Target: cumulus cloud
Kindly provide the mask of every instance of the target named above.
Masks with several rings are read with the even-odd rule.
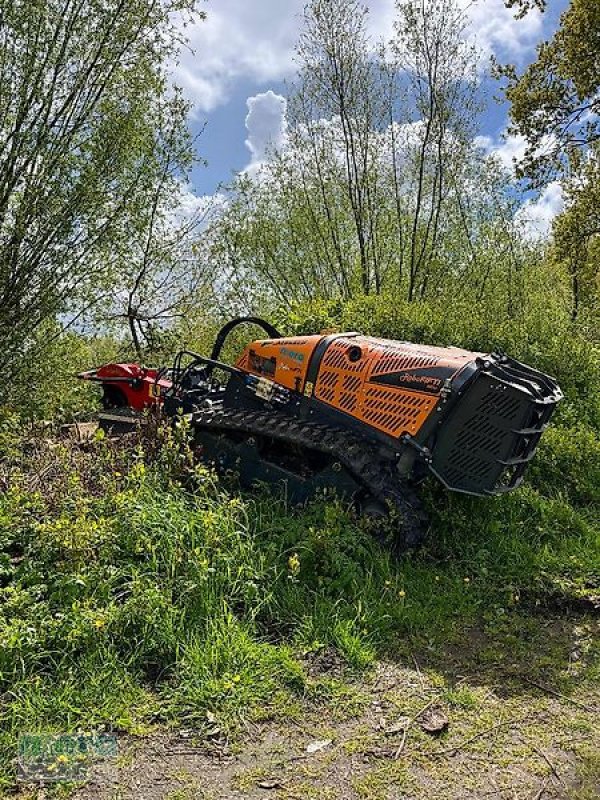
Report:
[[[518,61],[523,60],[543,35],[544,16],[535,8],[522,19],[516,19],[515,12],[505,7],[505,0],[456,0],[458,7],[462,9],[465,15],[467,39],[475,45],[487,61],[493,54],[503,57],[509,57]],[[369,21],[369,31],[374,38],[389,39],[394,35],[395,0],[366,0],[370,10]],[[430,0],[425,0],[426,7]]]
[[[189,48],[183,50],[172,70],[173,78],[186,92],[198,111],[209,112],[227,100],[230,89],[236,79],[249,79],[259,83],[271,80],[280,80],[292,74],[294,47],[299,29],[299,15],[303,6],[303,0],[262,0],[252,3],[245,0],[216,0],[206,8],[206,20],[189,25],[183,33],[189,40]]]
[[[505,169],[514,177],[516,168],[525,157],[527,146],[527,140],[521,135],[511,135],[505,131],[496,138],[489,136],[477,136],[474,141],[475,145],[483,149],[485,153],[496,158]],[[532,153],[536,157],[545,158],[551,156],[557,146],[557,141],[555,135],[545,135]]]
[[[508,172],[514,175],[515,167],[524,157],[527,144],[526,139],[519,135],[515,136],[502,133],[498,139],[488,136],[477,136],[475,139],[475,145],[481,148],[489,155],[494,156]]]
[[[536,200],[529,200],[520,208],[516,215],[516,220],[522,224],[527,235],[533,239],[546,238],[550,233],[553,220],[564,209],[564,199],[563,190],[559,182],[555,181],[547,186]]]
[[[515,13],[506,7],[503,0],[459,0],[460,6],[464,8],[469,21],[468,34],[471,39],[482,52],[483,56],[488,59],[493,55],[509,56],[519,60],[539,41],[543,33],[544,16],[535,8],[521,19],[515,19]]]
[[[251,154],[251,163],[256,164],[262,162],[267,158],[269,151],[276,149],[281,149],[285,142],[286,124],[286,110],[287,102],[284,97],[270,90],[266,92],[257,94],[247,99],[248,113],[245,120],[247,135],[246,144]]]
[[[184,49],[172,69],[174,81],[182,86],[198,112],[209,112],[228,100],[229,93],[236,80],[243,78],[260,83],[284,79],[294,74],[294,49],[300,31],[304,0],[256,0],[215,0],[206,7],[206,19],[187,26],[182,34],[189,39],[189,48]],[[505,7],[504,0],[457,0],[464,9],[469,22],[467,34],[487,57],[493,53],[519,60],[542,37],[544,17],[537,11],[533,11],[520,20],[515,20],[513,13]],[[365,0],[370,12],[367,21],[368,31],[373,40],[388,39],[393,35],[395,0]]]
[[[226,196],[219,192],[208,195],[200,195],[195,193],[187,182],[181,181],[177,187],[177,203],[165,220],[167,228],[177,228],[184,227],[190,230],[195,229],[202,229],[210,220],[213,214],[218,212],[226,203]]]

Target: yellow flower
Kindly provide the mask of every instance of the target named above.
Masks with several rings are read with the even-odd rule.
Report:
[[[289,557],[288,562],[288,566],[290,571],[293,575],[297,575],[300,570],[300,561],[297,553],[295,553]]]
[[[400,599],[404,599],[406,595],[406,593],[404,590],[400,590],[398,593],[398,595]]]
[[[234,683],[239,683],[241,679],[241,677],[239,674],[235,674],[232,679]]]
[[[463,580],[465,584],[471,583],[470,582],[470,578],[465,576]]]
[[[438,575],[435,576],[435,581],[438,582],[440,581],[440,576]]]
[[[105,620],[101,618],[96,618],[94,621],[94,626],[98,629],[102,628],[105,624]]]
[[[56,762],[60,764],[64,764],[68,763],[68,756],[64,754],[61,754],[57,757]]]

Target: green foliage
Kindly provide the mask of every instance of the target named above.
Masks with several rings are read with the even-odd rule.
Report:
[[[19,368],[15,377],[0,388],[0,402],[15,411],[23,422],[45,420],[56,424],[72,421],[73,417],[90,412],[97,405],[98,389],[91,383],[77,380],[76,375],[80,372],[113,360],[118,360],[120,350],[122,358],[123,351],[114,340],[107,337],[85,337],[75,333],[61,332],[59,325],[50,322],[41,326],[40,331],[32,340],[32,346],[19,362]]]
[[[490,292],[517,290],[518,274],[532,254],[515,220],[519,191],[496,161],[486,158],[476,142],[476,119],[483,105],[475,51],[464,42],[467,19],[455,0],[430,0],[425,14],[418,3],[396,2],[392,41],[374,51],[368,39],[366,5],[358,0],[311,0],[304,10],[302,31],[297,47],[298,75],[287,102],[286,147],[271,153],[260,168],[260,179],[247,172],[235,179],[228,202],[200,244],[207,260],[226,272],[228,280],[219,293],[239,307],[260,309],[274,303],[284,305],[310,298],[352,298],[361,294],[393,292],[410,300],[440,296],[478,298]]]
[[[567,265],[572,285],[573,303],[572,316],[577,317],[588,308],[598,327],[600,300],[600,270],[598,266],[600,221],[600,148],[596,142],[592,147],[590,158],[584,159],[572,155],[571,159],[573,172],[576,178],[568,182],[565,187],[567,207],[554,223],[554,248],[557,256]]]
[[[580,505],[600,506],[600,439],[595,431],[580,425],[576,428],[552,426],[544,435],[540,443],[538,455],[531,468],[529,478],[536,486],[540,486],[550,496],[563,497],[570,502]]]
[[[33,350],[43,359],[32,338],[40,338],[40,327],[68,312],[79,321],[88,308],[114,293],[116,287],[111,274],[115,254],[126,241],[129,245],[142,238],[149,225],[147,217],[148,197],[163,176],[166,148],[158,120],[161,115],[173,118],[170,172],[184,173],[188,162],[182,155],[177,135],[186,124],[176,96],[168,91],[165,63],[176,51],[181,39],[174,19],[188,19],[195,6],[194,0],[141,0],[133,5],[116,1],[67,3],[50,0],[42,3],[0,2],[3,59],[0,65],[0,137],[4,145],[0,157],[0,363],[5,377],[18,375],[23,354]]]
[[[599,275],[598,270],[598,235],[599,231],[598,200],[600,185],[598,138],[600,132],[599,113],[600,74],[596,57],[600,46],[600,6],[596,0],[572,0],[560,18],[560,25],[550,40],[539,45],[536,59],[520,76],[512,65],[499,68],[498,73],[507,79],[506,96],[511,105],[511,134],[525,137],[527,144],[523,160],[517,167],[519,174],[539,187],[554,179],[562,179],[566,202],[565,209],[554,223],[556,252],[571,277],[572,315],[575,319],[586,306],[592,307],[598,328]],[[526,0],[516,1],[524,12],[532,5]]]
[[[600,41],[600,7],[595,0],[573,0],[561,16],[560,25],[552,39],[539,45],[537,58],[519,77],[513,66],[500,70],[508,78],[507,99],[511,102],[512,132],[525,136],[528,142],[524,172],[535,179],[546,179],[558,169],[564,169],[568,163],[570,151],[578,147],[585,147],[596,140],[598,135],[598,93],[600,78],[597,66],[597,54]]]
[[[326,690],[307,675],[302,662],[333,650],[350,669],[367,669],[377,654],[407,654],[420,647],[460,645],[469,627],[481,621],[493,632],[522,607],[580,601],[596,591],[600,576],[600,526],[591,510],[598,501],[598,440],[589,428],[551,430],[525,489],[506,497],[483,500],[451,495],[432,485],[425,491],[432,522],[428,545],[419,552],[397,559],[336,500],[324,500],[294,514],[275,496],[242,497],[226,491],[210,472],[193,465],[180,441],[186,430],[161,433],[162,446],[152,453],[130,442],[118,447],[103,439],[82,448],[17,438],[10,415],[3,416],[1,475],[7,489],[0,498],[0,690],[8,693],[0,718],[0,757],[7,765],[18,730],[61,730],[104,723],[123,730],[142,731],[159,720],[187,718],[195,724],[235,728],[242,716],[260,719],[281,713],[302,693]],[[460,691],[447,700],[464,708],[475,701]]]

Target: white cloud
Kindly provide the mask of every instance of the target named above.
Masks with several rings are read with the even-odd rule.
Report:
[[[389,40],[394,34],[393,24],[396,13],[394,0],[365,0],[369,9],[369,13],[367,19],[367,31],[373,42],[381,40]]]
[[[455,0],[458,7],[465,13],[466,33],[467,38],[476,45],[487,61],[493,54],[502,57],[509,57],[521,61],[543,36],[544,17],[536,8],[521,19],[515,19],[515,12],[505,7],[505,0]],[[368,28],[373,39],[390,39],[394,34],[395,0],[365,0],[370,10]],[[425,0],[425,6],[432,0]]]
[[[184,49],[172,70],[175,82],[182,86],[198,112],[208,112],[227,101],[230,91],[236,80],[244,78],[260,83],[288,78],[294,74],[294,49],[300,30],[304,0],[212,0],[205,7],[206,19],[187,26],[182,32],[189,40],[189,49]],[[518,59],[540,39],[543,32],[543,16],[535,10],[520,20],[515,20],[513,13],[504,6],[504,0],[457,0],[464,9],[469,21],[468,33],[487,58],[493,53]],[[366,27],[373,40],[388,39],[393,35],[394,0],[365,0],[369,10]]]
[[[247,99],[248,113],[245,120],[247,135],[246,144],[251,154],[251,163],[259,163],[264,161],[272,149],[281,149],[285,142],[287,101],[284,97],[270,90],[266,92],[257,94]]]
[[[515,178],[515,169],[525,157],[528,145],[526,139],[520,135],[512,135],[504,131],[495,139],[490,136],[476,136],[473,143],[483,149],[485,153],[496,158],[500,164]],[[537,158],[545,158],[551,156],[557,146],[557,141],[555,135],[551,134],[543,137],[531,155]]]
[[[468,32],[471,39],[482,52],[484,58],[489,59],[492,55],[507,56],[520,60],[542,37],[543,32],[544,16],[536,9],[531,11],[522,19],[515,19],[515,13],[506,7],[503,0],[459,0],[459,5],[464,9],[469,21]]]
[[[526,235],[532,239],[546,238],[550,233],[553,220],[564,209],[564,197],[562,188],[559,182],[555,181],[548,184],[537,199],[531,199],[526,201],[515,214],[515,220],[521,224]],[[527,143],[523,137],[504,134],[497,141],[488,136],[477,136],[474,143],[480,147],[488,154],[494,156],[513,178],[515,177],[515,165],[521,161],[525,154]],[[551,146],[552,140],[548,138],[540,148],[540,152]]]
[[[562,188],[559,182],[554,181],[543,190],[538,199],[526,201],[516,214],[516,220],[522,224],[527,235],[533,239],[546,238],[550,233],[553,220],[564,209],[564,197]]]
[[[495,157],[506,170],[513,175],[515,171],[515,165],[519,163],[524,157],[527,145],[526,139],[519,135],[515,136],[504,133],[496,140],[490,136],[477,136],[474,141],[475,145],[483,149],[489,155]]]
[[[226,196],[219,192],[208,195],[198,195],[190,188],[190,184],[181,181],[177,187],[177,203],[167,217],[166,222],[167,228],[184,226],[190,230],[195,229],[202,229],[210,220],[213,214],[218,212],[226,203]]]
[[[304,6],[302,0],[263,0],[252,2],[245,0],[215,0],[206,7],[206,20],[195,22],[182,32],[189,40],[189,49],[184,49],[172,71],[175,82],[182,86],[199,111],[208,112],[227,101],[232,84],[238,79],[245,78],[259,83],[271,80],[280,80],[292,74],[294,48],[299,29],[298,15]]]

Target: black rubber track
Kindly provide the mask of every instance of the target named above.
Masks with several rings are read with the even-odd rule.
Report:
[[[192,427],[228,432],[237,431],[250,435],[263,436],[331,455],[349,471],[357,482],[363,486],[378,500],[384,503],[398,516],[400,525],[399,539],[393,543],[402,549],[417,547],[424,539],[426,518],[417,493],[399,474],[391,461],[382,460],[379,448],[364,438],[342,429],[296,419],[276,410],[256,411],[225,409],[196,411],[191,418]]]

